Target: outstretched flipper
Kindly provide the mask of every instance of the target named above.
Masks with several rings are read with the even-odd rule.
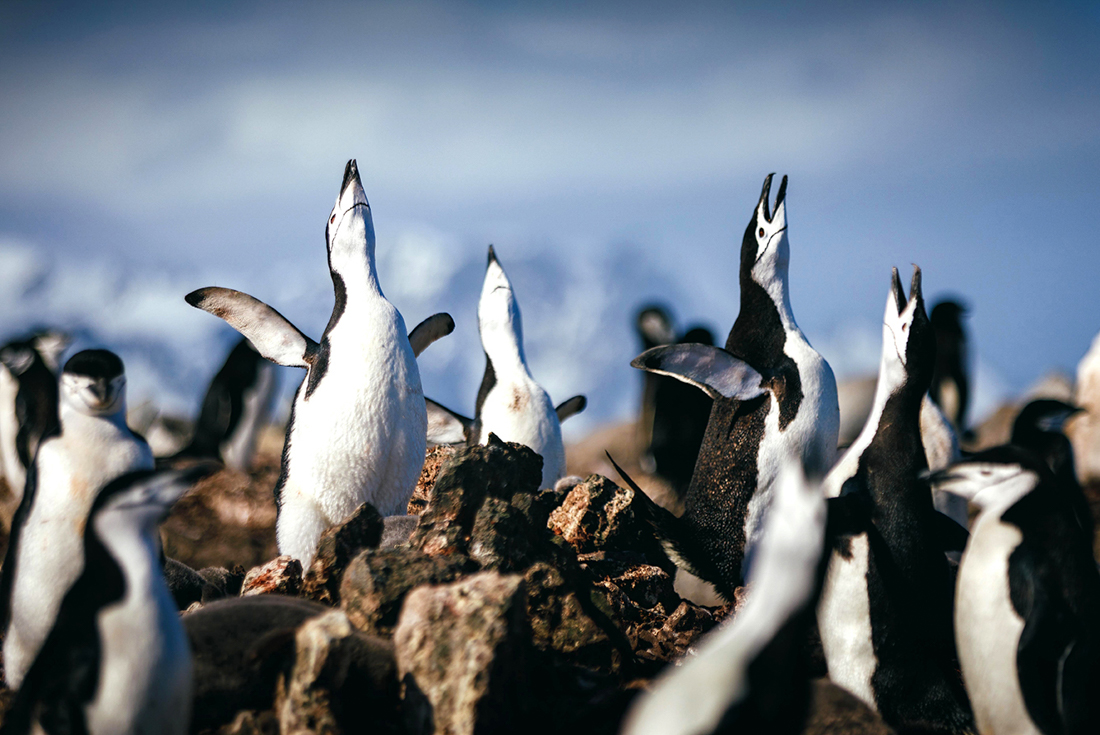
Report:
[[[235,290],[217,287],[207,287],[189,293],[185,298],[189,304],[221,318],[250,340],[263,357],[277,364],[290,367],[310,368],[318,349],[318,344],[306,336],[276,310],[251,296]]]
[[[429,398],[425,398],[427,413],[427,439],[429,446],[455,444],[467,441],[469,433],[473,425],[473,420],[454,412]]]
[[[685,528],[682,520],[653,501],[614,460],[610,453],[605,451],[605,454],[623,481],[633,490],[637,504],[635,508],[653,531],[664,552],[676,566],[709,582],[718,578],[715,574],[700,569],[692,562],[692,558],[699,558],[691,553],[688,529]]]
[[[560,423],[571,417],[584,411],[587,405],[587,398],[583,395],[576,395],[558,405],[555,410]]]
[[[452,333],[455,327],[453,319],[448,313],[437,313],[427,318],[417,325],[409,334],[409,340],[413,350],[414,356],[418,356],[431,344],[439,339]]]
[[[763,378],[757,371],[742,360],[723,349],[713,346],[696,343],[686,343],[656,347],[646,351],[631,362],[633,367],[657,374],[670,376],[700,389],[713,399],[723,398],[744,401],[764,395]]]

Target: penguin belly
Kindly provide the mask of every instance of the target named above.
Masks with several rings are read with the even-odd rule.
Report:
[[[873,645],[867,575],[869,563],[869,543],[866,533],[849,537],[847,555],[835,549],[831,556],[818,609],[818,618],[821,641],[830,679],[858,697],[873,710],[878,711],[871,683],[878,661]]]
[[[955,614],[957,649],[963,680],[970,699],[979,733],[1040,734],[1039,730],[1028,714],[1019,681],[1017,665],[1017,651],[1024,624],[1012,604],[1008,586],[1009,556],[1023,539],[1020,530],[994,517],[979,519],[964,553],[958,572]]]
[[[95,698],[87,710],[89,730],[92,734],[159,733],[166,735],[183,735],[188,732],[192,697],[192,663],[189,645],[173,600],[157,569],[145,563],[138,569],[127,563],[127,590],[123,600],[99,611],[98,627],[102,645],[100,656],[100,681]],[[136,559],[158,559],[159,548],[134,549]],[[138,551],[149,556],[138,557]]]
[[[32,507],[21,531],[12,590],[10,623],[3,648],[5,677],[12,688],[17,688],[52,628],[62,601],[83,570],[83,534],[91,507],[100,489],[117,476],[140,469],[153,469],[153,460],[148,448],[106,422],[100,422],[109,428],[99,432],[95,442],[75,448],[76,440],[65,434],[42,445],[36,461],[37,479]],[[107,447],[101,454],[90,452],[91,447]]]
[[[406,338],[404,351],[386,353],[377,342],[358,345],[341,344],[334,338],[327,369],[307,399],[309,377],[299,389],[287,442],[286,479],[279,491],[280,511],[277,532],[280,551],[294,556],[307,565],[312,559],[320,532],[345,518],[368,501],[385,516],[403,514],[422,468],[426,447],[427,417],[419,373]]]
[[[477,443],[486,444],[490,432],[496,434],[501,440],[525,445],[540,455],[543,459],[541,488],[552,487],[565,473],[565,456],[560,424],[549,396],[543,389],[532,381],[497,383],[486,396],[479,415],[481,430]]]

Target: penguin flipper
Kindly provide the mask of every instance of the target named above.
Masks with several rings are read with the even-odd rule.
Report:
[[[630,362],[632,367],[672,377],[701,389],[713,399],[723,398],[744,401],[764,395],[763,378],[760,373],[739,358],[718,347],[696,343],[685,343],[651,348]]]
[[[605,454],[621,478],[634,493],[634,500],[631,504],[650,527],[668,558],[678,567],[713,584],[717,578],[716,574],[701,570],[691,560],[694,556],[690,547],[689,537],[681,519],[653,501],[615,461],[608,451]]]
[[[1018,610],[1026,618],[1017,649],[1016,662],[1020,686],[1026,708],[1030,717],[1042,732],[1062,732],[1060,693],[1062,689],[1063,662],[1075,642],[1070,637],[1070,631],[1077,626],[1071,622],[1069,612],[1059,600],[1052,599],[1045,590],[1042,581],[1035,578],[1038,571],[1032,568],[1029,574],[1014,575],[1010,565],[1010,584],[1014,607],[1018,593],[1023,600],[1030,596],[1030,610]]]
[[[949,516],[939,511],[933,511],[933,522],[931,530],[937,543],[944,552],[962,552],[968,542],[969,534],[968,530]]]
[[[583,395],[576,395],[558,405],[555,410],[560,423],[571,417],[584,411],[587,405],[587,398]]]
[[[409,340],[413,350],[414,356],[418,356],[431,344],[439,339],[452,333],[455,327],[454,319],[448,313],[437,313],[427,318],[417,325],[409,334]]]
[[[263,357],[282,366],[309,368],[319,350],[317,343],[305,335],[273,308],[249,295],[235,290],[217,287],[207,287],[189,293],[185,298],[189,304],[221,318],[250,340]]]
[[[463,443],[467,438],[467,433],[473,425],[473,420],[456,413],[429,398],[425,398],[427,413],[427,439],[430,446]]]

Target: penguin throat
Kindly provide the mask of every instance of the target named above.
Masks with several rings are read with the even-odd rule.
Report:
[[[517,329],[506,329],[499,326],[484,330],[482,334],[483,348],[488,358],[492,363],[495,372],[499,378],[506,379],[510,377],[529,376],[522,339],[522,332]]]
[[[340,307],[341,290],[348,301],[353,302],[363,299],[384,298],[379,282],[372,248],[368,248],[369,251],[330,253],[329,259],[330,273],[334,282],[337,299],[337,307]]]

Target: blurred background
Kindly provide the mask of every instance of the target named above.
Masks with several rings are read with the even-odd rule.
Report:
[[[1072,374],[1100,325],[1100,3],[741,4],[372,2],[131,4],[6,1],[0,5],[0,330],[5,338],[38,326],[60,326],[77,336],[74,348],[107,345],[127,362],[131,406],[149,400],[166,412],[189,416],[237,335],[221,321],[184,304],[184,293],[215,284],[247,291],[278,309],[309,335],[319,338],[333,304],[322,233],[348,158],[356,157],[374,213],[381,284],[410,327],[437,310],[452,313],[458,329],[420,357],[425,393],[470,415],[485,361],[477,337],[476,304],[489,242],[511,276],[521,305],[532,372],[557,401],[586,392],[590,408],[564,426],[571,438],[635,413],[642,378],[627,365],[639,350],[633,315],[646,302],[666,302],[681,328],[701,322],[723,339],[738,311],[737,265],[741,238],[767,173],[788,174],[792,306],[801,327],[842,379],[875,373],[890,267],[922,266],[928,302],[952,294],[968,304],[975,421],[1052,370]],[[301,373],[283,370],[284,405]]]

